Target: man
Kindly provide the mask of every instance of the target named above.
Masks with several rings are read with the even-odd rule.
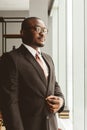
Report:
[[[7,130],[58,130],[58,129],[55,112],[60,112],[63,110],[64,106],[64,97],[58,84],[55,79],[54,66],[53,62],[50,56],[40,51],[40,47],[43,47],[46,37],[47,33],[47,29],[43,21],[39,18],[33,17],[29,17],[31,18],[26,18],[22,23],[21,31],[21,35],[23,43],[19,48],[13,51],[9,52],[5,54],[1,57],[1,80],[0,95],[2,100],[1,103],[1,108],[5,125]],[[40,60],[43,63],[44,67],[44,69],[39,63]]]

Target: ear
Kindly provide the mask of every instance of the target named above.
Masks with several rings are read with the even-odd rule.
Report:
[[[23,30],[20,30],[20,35],[23,36]]]

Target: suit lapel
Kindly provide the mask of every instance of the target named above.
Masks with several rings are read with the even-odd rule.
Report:
[[[48,56],[43,53],[42,52],[42,56],[46,63],[48,67],[49,73],[47,86],[47,96],[48,94],[49,93],[49,95],[52,94],[50,93],[48,92],[50,88],[52,80],[52,71],[51,67],[52,67],[50,63],[50,61],[48,57]]]
[[[26,49],[28,48],[25,48],[22,44],[21,47],[23,54],[27,60],[31,63],[35,70],[35,72],[36,70],[38,74],[41,79],[45,85],[46,87],[46,79],[43,71],[39,64],[35,59],[31,53]]]

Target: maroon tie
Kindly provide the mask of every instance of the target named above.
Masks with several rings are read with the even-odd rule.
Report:
[[[41,54],[36,53],[36,59],[39,64],[43,70],[46,78],[47,78],[48,74],[47,69],[39,55]]]

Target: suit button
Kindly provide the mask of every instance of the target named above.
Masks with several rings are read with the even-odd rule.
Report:
[[[47,121],[49,118],[49,116],[46,116]]]

